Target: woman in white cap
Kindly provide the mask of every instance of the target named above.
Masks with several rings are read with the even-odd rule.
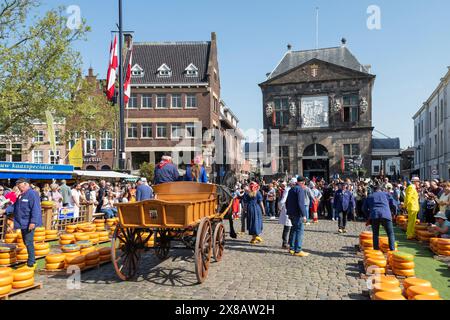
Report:
[[[436,224],[433,225],[429,228],[430,232],[434,232],[437,236],[443,238],[450,239],[450,223],[447,218],[445,214],[442,212],[440,212],[433,217],[436,219]]]

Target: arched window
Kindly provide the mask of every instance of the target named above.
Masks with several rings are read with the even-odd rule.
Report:
[[[105,165],[101,167],[101,170],[104,171],[111,171],[111,167],[107,165]]]
[[[323,145],[317,144],[313,144],[311,145],[310,145],[304,150],[303,157],[310,157],[315,158],[324,157],[328,157],[328,151]]]
[[[96,171],[96,168],[93,166],[89,166],[85,169],[88,171]]]

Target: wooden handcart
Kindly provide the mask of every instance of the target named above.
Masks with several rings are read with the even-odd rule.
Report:
[[[199,283],[203,283],[207,276],[212,255],[218,263],[223,257],[225,241],[225,231],[223,223],[224,217],[231,208],[232,200],[224,205],[220,197],[219,186],[212,184],[204,184],[192,182],[176,182],[155,186],[153,190],[156,195],[156,199],[136,203],[116,204],[118,211],[119,222],[112,238],[112,258],[114,267],[118,276],[123,280],[133,279],[136,275],[140,259],[143,252],[153,249],[157,257],[162,260],[168,257],[172,242],[182,242],[184,247],[194,251],[196,276]],[[153,237],[154,243],[153,247],[148,247],[147,243]]]

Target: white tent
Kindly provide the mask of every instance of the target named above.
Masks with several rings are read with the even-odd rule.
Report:
[[[103,178],[124,179],[135,180],[139,179],[139,177],[132,175],[127,174],[113,171],[92,171],[74,170],[74,176],[78,177],[93,178]]]

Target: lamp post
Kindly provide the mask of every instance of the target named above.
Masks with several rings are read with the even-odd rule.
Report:
[[[123,71],[123,59],[122,50],[123,42],[122,44],[123,38],[123,30],[122,7],[122,0],[119,0],[119,26],[118,24],[119,32],[119,169],[124,171],[125,167],[125,135],[124,112],[124,106]]]

